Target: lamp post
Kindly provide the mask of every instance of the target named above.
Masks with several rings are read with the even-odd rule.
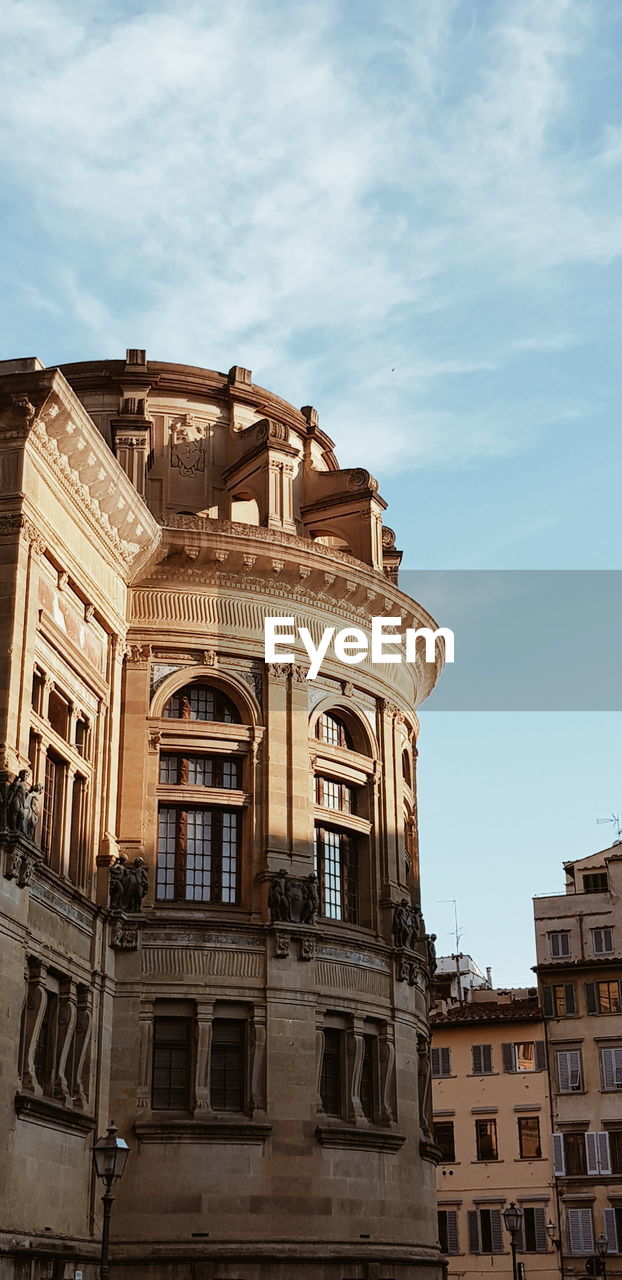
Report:
[[[608,1241],[605,1235],[603,1234],[596,1239],[596,1248],[602,1264],[602,1268],[600,1274],[606,1280],[606,1259],[608,1252]]]
[[[110,1217],[114,1197],[111,1192],[112,1185],[118,1181],[123,1174],[129,1153],[128,1144],[121,1138],[117,1138],[117,1127],[112,1123],[108,1126],[107,1135],[96,1140],[92,1152],[95,1174],[105,1183],[105,1190],[102,1200],[104,1209],[101,1241],[100,1280],[108,1280],[109,1268],[108,1258],[109,1252]]]
[[[512,1270],[513,1280],[518,1280],[518,1273],[516,1255],[517,1240],[523,1221],[523,1210],[512,1201],[504,1210],[502,1215],[506,1229],[510,1236],[512,1260]]]

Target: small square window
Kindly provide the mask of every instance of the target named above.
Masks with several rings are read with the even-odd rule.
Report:
[[[610,954],[614,952],[613,933],[613,928],[609,927],[598,927],[591,930],[592,936],[592,943],[594,954]]]

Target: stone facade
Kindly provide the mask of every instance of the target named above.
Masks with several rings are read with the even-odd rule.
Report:
[[[557,1208],[552,1166],[549,1090],[542,1011],[534,990],[498,990],[482,986],[463,993],[460,1003],[439,1000],[432,1014],[434,1137],[442,1155],[437,1172],[439,1235],[448,1260],[448,1277],[476,1277],[490,1269],[498,1276],[512,1277],[510,1238],[503,1224],[503,1212],[512,1200],[524,1211],[523,1228],[517,1241],[517,1257],[528,1275],[545,1280],[557,1280],[560,1274],[559,1254],[549,1237],[547,1223],[557,1224]],[[445,987],[450,967],[446,966],[443,975]]]
[[[554,1185],[559,1210],[562,1274],[570,1278],[585,1275],[587,1259],[596,1255],[598,1237],[607,1238],[607,1276],[622,1275],[622,943],[622,848],[618,843],[602,851],[565,865],[565,893],[536,897],[534,905],[540,998],[545,1016],[552,1103]]]
[[[34,359],[0,364],[0,941],[3,975],[0,1129],[5,1156],[0,1173],[0,1275],[38,1280],[94,1274],[100,1230],[100,1193],[91,1172],[91,1140],[113,1119],[132,1150],[114,1207],[112,1264],[115,1276],[236,1280],[439,1280],[441,1267],[437,1238],[427,993],[435,955],[420,912],[416,801],[417,707],[433,687],[443,662],[347,667],[328,656],[317,680],[308,682],[302,647],[295,663],[264,663],[263,617],[292,615],[317,638],[324,625],[368,627],[372,615],[402,616],[405,627],[432,622],[396,585],[400,558],[375,480],[362,468],[341,470],[311,406],[300,411],[252,383],[250,372],[235,365],[228,374],[146,361],[145,352],[130,349],[125,359],[45,369]]]

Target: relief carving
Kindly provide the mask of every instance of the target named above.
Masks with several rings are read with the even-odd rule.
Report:
[[[306,878],[290,876],[286,870],[281,870],[272,877],[268,897],[271,923],[285,922],[300,923],[313,925],[320,907],[318,881],[315,873],[310,873]]]
[[[394,944],[397,948],[414,950],[423,927],[423,919],[419,905],[412,906],[405,897],[394,908],[392,929]]]
[[[128,860],[126,854],[121,854],[111,865],[109,875],[109,905],[112,912],[141,912],[142,902],[148,891],[148,871],[143,859],[139,857],[135,859],[132,865],[128,865]],[[111,945],[121,946],[120,941]]]
[[[205,423],[198,423],[191,417],[187,415],[183,418],[177,419],[171,428],[171,467],[179,470],[182,477],[194,476],[205,471],[205,447],[206,427]]]

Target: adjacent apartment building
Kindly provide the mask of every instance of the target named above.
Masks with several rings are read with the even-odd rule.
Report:
[[[544,1016],[551,1082],[554,1179],[560,1210],[560,1237],[564,1276],[583,1276],[586,1258],[597,1251],[597,1239],[607,1239],[607,1275],[622,1275],[622,1006],[620,981],[622,977],[622,846],[615,844],[597,854],[565,865],[565,893],[535,898],[535,915],[539,989]]]
[[[559,1275],[559,1257],[546,1229],[550,1219],[556,1220],[555,1197],[552,1184],[549,1095],[543,1018],[535,989],[503,990],[481,986],[464,993],[461,1003],[440,1002],[432,1014],[433,1044],[432,1054],[434,1139],[443,1156],[437,1170],[439,1237],[451,1277],[478,1277],[484,1273],[512,1277],[510,1241],[502,1216],[504,1208],[513,1200],[523,1209],[523,1224],[516,1255],[528,1274],[552,1280]]]

